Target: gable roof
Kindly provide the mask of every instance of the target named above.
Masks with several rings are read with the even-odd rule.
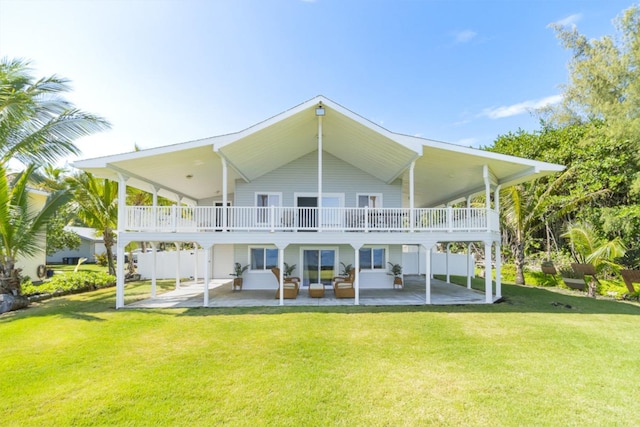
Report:
[[[468,195],[481,190],[483,167],[488,165],[497,183],[507,185],[562,170],[562,166],[523,159],[392,132],[360,116],[323,96],[317,96],[273,117],[236,133],[129,153],[75,162],[74,166],[104,178],[117,179],[118,172],[127,176],[129,185],[149,191],[155,186],[165,196],[177,195],[197,200],[218,196],[222,193],[222,172],[221,157],[225,158],[229,167],[228,192],[233,193],[236,178],[252,181],[298,158],[318,149],[318,120],[314,110],[321,104],[326,112],[322,119],[322,140],[323,150],[387,183],[407,176],[409,166],[415,160],[416,206],[433,206],[452,200],[451,195]]]

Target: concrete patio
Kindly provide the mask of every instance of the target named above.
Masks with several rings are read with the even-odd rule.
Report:
[[[278,306],[280,300],[275,298],[277,290],[252,290],[232,291],[231,286],[231,280],[219,279],[210,280],[209,291],[209,302],[208,307],[245,307]],[[425,280],[424,276],[413,275],[404,277],[405,284],[403,289],[360,289],[360,305],[371,306],[424,305],[426,299]],[[182,283],[179,289],[167,292],[152,298],[129,304],[124,308],[178,308],[199,307],[203,306],[203,281],[197,283],[191,282]],[[485,293],[432,278],[431,283],[431,301],[433,305],[485,304]],[[330,287],[326,285],[324,297],[318,298],[310,298],[308,288],[302,288],[297,298],[284,300],[284,306],[331,306],[354,305],[354,298],[335,298],[333,291]]]

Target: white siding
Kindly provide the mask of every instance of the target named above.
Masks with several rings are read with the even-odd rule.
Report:
[[[285,250],[284,259],[289,265],[296,264],[296,268],[292,275],[302,277],[302,263],[301,248],[336,248],[338,253],[336,263],[335,275],[339,275],[341,268],[340,262],[355,265],[354,250],[350,245],[294,245],[289,245]],[[274,275],[269,271],[252,271],[248,270],[244,275],[243,289],[274,289],[278,286]],[[361,271],[360,287],[364,289],[369,288],[391,288],[393,283],[393,277],[387,274],[387,271]],[[234,256],[235,262],[240,262],[243,266],[249,264],[249,245],[235,245]],[[402,263],[402,245],[387,245],[388,253],[388,261],[394,263]],[[378,247],[382,245],[374,245]]]
[[[278,192],[283,194],[282,206],[295,206],[294,193],[317,193],[317,151],[298,159],[249,183],[240,180],[236,181],[235,206],[255,206],[255,193],[260,192]],[[383,207],[402,207],[402,190],[401,181],[397,180],[391,184],[387,184],[359,169],[327,153],[323,153],[323,193],[345,193],[345,207],[353,207],[357,205],[357,193],[381,193],[383,197]]]

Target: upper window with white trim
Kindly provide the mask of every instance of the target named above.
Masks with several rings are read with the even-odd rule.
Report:
[[[374,194],[366,194],[357,194],[357,207],[362,208],[362,207],[377,208],[382,208],[382,194],[378,193]]]

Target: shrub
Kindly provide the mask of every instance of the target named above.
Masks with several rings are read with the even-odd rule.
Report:
[[[24,285],[23,283],[22,292],[25,295],[32,295],[44,293],[60,294],[92,290],[115,285],[116,277],[103,272],[83,272],[76,272],[55,276],[50,280],[45,282],[40,285],[36,286],[31,283]]]
[[[103,252],[104,253],[97,254],[93,254],[95,255],[96,263],[101,266],[103,266],[103,267],[108,265],[108,261],[107,254]]]

